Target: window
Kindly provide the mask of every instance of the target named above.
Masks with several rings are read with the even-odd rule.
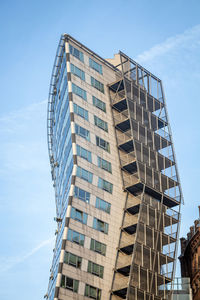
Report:
[[[96,203],[95,207],[107,213],[110,213],[111,204],[103,200],[98,197],[96,197]]]
[[[85,81],[85,72],[80,69],[74,65],[72,63],[71,65],[71,73],[83,80]]]
[[[96,218],[94,218],[93,223],[93,228],[97,230],[106,234],[108,233],[108,225],[107,223],[100,220]]]
[[[111,163],[106,160],[105,160],[98,156],[98,167],[99,167],[109,172],[110,173],[112,173]]]
[[[71,213],[71,218],[84,224],[87,224],[87,214],[73,207],[72,206]]]
[[[75,133],[80,136],[87,140],[88,141],[90,141],[90,132],[84,128],[76,124],[75,125]]]
[[[89,203],[90,199],[90,193],[76,186],[75,187],[74,192],[74,196],[79,199],[85,202]]]
[[[65,263],[69,265],[73,266],[80,269],[81,268],[82,258],[74,254],[69,252],[65,252],[64,257],[64,263]]]
[[[74,113],[78,115],[88,121],[88,111],[78,105],[74,103]]]
[[[86,296],[93,299],[100,300],[101,300],[101,290],[95,287],[91,286],[87,284],[85,286],[85,296]]]
[[[93,178],[93,174],[90,172],[78,166],[77,169],[77,176],[82,179],[88,181],[90,183],[92,183]]]
[[[73,230],[69,229],[68,230],[67,240],[71,241],[72,242],[76,243],[82,246],[84,245],[84,241],[85,237],[84,235],[77,232]]]
[[[102,129],[107,132],[108,132],[108,126],[107,122],[104,121],[96,116],[94,116],[94,122],[96,126]]]
[[[87,160],[87,161],[92,162],[92,157],[91,152],[84,148],[78,145],[77,146],[77,155]]]
[[[97,276],[101,278],[103,278],[104,267],[95,263],[94,263],[90,261],[88,261],[88,272]]]
[[[113,184],[99,177],[98,183],[98,187],[101,188],[101,189],[106,191],[112,194],[113,186]]]
[[[108,142],[101,138],[97,136],[96,137],[96,145],[110,153],[110,146]]]
[[[101,74],[103,74],[102,69],[102,65],[101,65],[95,61],[93,59],[89,58],[89,66],[96,71]]]
[[[100,254],[104,255],[105,257],[106,253],[106,245],[100,242],[93,239],[91,239],[90,250],[92,250],[99,253]]]
[[[104,93],[104,85],[100,82],[94,78],[92,76],[91,79],[91,85],[98,90],[103,93]]]
[[[93,101],[93,105],[105,112],[106,112],[106,104],[102,101],[94,96],[92,96]]]
[[[78,292],[79,281],[66,276],[62,275],[61,283],[61,287],[67,289],[68,289],[76,293]]]
[[[72,84],[72,92],[80,97],[86,101],[87,101],[87,96],[86,91],[81,88],[73,83]]]
[[[71,45],[69,45],[70,54],[71,54],[78,59],[83,62],[84,62],[84,57],[82,52],[76,48]]]

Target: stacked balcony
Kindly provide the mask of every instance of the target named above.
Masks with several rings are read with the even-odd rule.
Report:
[[[178,183],[175,178],[166,175],[165,173],[168,168],[172,168],[175,164],[173,157],[163,155],[161,150],[171,146],[171,140],[169,134],[164,130],[167,125],[166,119],[157,116],[157,111],[163,109],[164,104],[147,93],[138,87],[130,88],[130,84],[124,79],[116,82],[110,85],[110,93],[113,112],[113,116],[121,166],[124,189],[128,194],[122,225],[113,284],[111,293],[113,299],[126,299],[129,286],[129,295],[132,295],[133,299],[144,299],[145,295],[154,295],[154,299],[165,299],[167,293],[164,286],[172,280],[172,267],[175,257],[175,245],[177,238],[177,227],[173,233],[173,226],[177,225],[179,221],[179,217],[176,212],[167,215],[169,210],[173,212],[170,208],[179,205],[179,199],[168,195],[167,191],[173,188],[177,187]],[[126,94],[124,87],[126,83]]]

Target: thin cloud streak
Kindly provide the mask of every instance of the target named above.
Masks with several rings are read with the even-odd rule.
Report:
[[[21,257],[12,258],[8,258],[6,262],[5,260],[3,263],[3,266],[1,266],[1,271],[4,272],[5,272],[11,269],[17,265],[23,262],[32,256],[36,253],[42,248],[43,248],[47,245],[51,244],[54,240],[54,238],[51,238],[43,241],[35,247],[25,255]]]
[[[193,42],[190,47],[194,46],[195,43],[199,44],[200,32],[200,24],[197,25],[187,30],[186,30],[182,33],[171,37],[166,39],[163,43],[158,44],[138,55],[135,59],[137,61],[141,63],[147,62],[152,60],[156,57],[160,56],[180,46],[182,47],[189,42],[193,41]]]

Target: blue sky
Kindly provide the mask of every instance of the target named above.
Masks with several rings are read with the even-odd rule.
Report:
[[[126,53],[163,80],[167,104],[185,202],[182,211],[181,236],[186,234],[194,219],[198,217],[198,209],[199,201],[197,192],[200,164],[198,157],[200,150],[199,118],[200,106],[199,96],[200,76],[200,21],[199,16],[200,2],[192,0],[156,1],[113,0],[107,1],[52,1],[10,1],[0,2],[0,31],[1,45],[0,49],[1,69],[0,75],[1,89],[0,136],[1,143],[0,152],[0,180],[1,184],[0,203],[1,216],[0,283],[0,299],[31,300],[42,299],[47,290],[49,271],[53,254],[54,234],[56,226],[53,220],[55,213],[54,192],[51,181],[46,138],[46,115],[49,84],[56,49],[61,33],[68,33],[105,58],[110,58],[120,50]]]

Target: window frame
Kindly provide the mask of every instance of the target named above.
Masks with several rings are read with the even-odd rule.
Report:
[[[90,57],[89,58],[89,64],[90,68],[91,68],[96,71],[100,74],[103,75],[103,70],[101,69],[103,69],[101,64],[98,63]]]
[[[76,221],[77,221],[85,225],[87,225],[87,220],[88,214],[74,207],[73,208],[72,206],[71,211],[70,217]],[[79,213],[81,217],[78,216]]]
[[[90,203],[90,193],[76,186],[75,185],[74,192],[74,197],[78,199],[87,203]],[[80,195],[79,197],[80,193],[80,192],[84,192],[85,193],[85,197],[83,199]]]
[[[95,115],[94,116],[94,122],[95,126],[96,126],[101,129],[105,131],[106,132],[108,132],[108,123]]]
[[[78,156],[86,160],[91,163],[92,163],[92,155],[91,151],[88,150],[84,148],[77,144],[76,146],[77,150],[77,156]],[[86,152],[85,154],[87,155],[84,155],[84,150]]]
[[[78,59],[82,62],[84,63],[84,56],[83,52],[73,46],[74,45],[69,44],[69,53],[74,56],[74,57]],[[77,55],[76,53],[77,51]]]
[[[109,192],[111,195],[113,191],[113,184],[104,179],[100,177],[98,179],[98,187],[105,191]]]
[[[88,110],[87,110],[75,103],[73,103],[73,109],[75,114],[79,116],[85,120],[89,121],[87,120],[89,120],[88,115]]]
[[[91,238],[90,246],[90,250],[91,250],[104,256],[106,256],[106,246],[107,248],[106,244],[100,242],[96,240]],[[100,251],[99,249],[100,247]]]
[[[93,229],[94,229],[105,234],[108,234],[109,224],[95,217],[93,219]]]
[[[98,197],[96,197],[95,207],[98,209],[103,211],[109,214],[110,214],[111,206],[112,205],[108,202]],[[101,205],[101,203],[105,203],[106,206],[107,204],[107,208],[104,209]]]
[[[100,265],[89,260],[88,263],[88,265],[87,272],[99,277],[103,279],[104,270],[104,266]],[[95,269],[96,267],[96,271]]]
[[[70,65],[71,73],[79,78],[84,81],[85,81],[85,72],[79,68],[75,65],[71,63]]]
[[[79,256],[67,251],[65,251],[64,256],[64,263],[65,263],[76,268],[81,269],[82,259],[83,258]],[[75,261],[77,262],[73,263],[72,260],[70,263],[70,260],[71,256],[75,256]]]
[[[97,108],[106,113],[106,103],[94,96],[92,96],[93,104],[93,106],[97,107]]]
[[[96,145],[102,149],[108,152],[109,154],[110,152],[110,146],[109,142],[108,142],[100,137],[98,136],[96,136]]]
[[[72,291],[76,293],[78,293],[79,285],[79,281],[70,277],[63,275],[62,274],[61,283],[61,287]],[[71,285],[68,285],[67,280],[72,281],[72,288]]]
[[[98,167],[110,173],[111,175],[112,173],[112,166],[110,162],[104,159],[99,156],[97,156],[98,163]],[[106,165],[109,167],[104,166]]]
[[[88,141],[90,141],[90,131],[88,131],[88,130],[81,126],[76,123],[75,124],[75,134],[76,134]],[[85,132],[85,134],[82,133]],[[81,132],[82,131],[84,132]]]
[[[104,84],[99,81],[93,77],[91,75],[91,86],[98,90],[99,91],[104,94]]]

